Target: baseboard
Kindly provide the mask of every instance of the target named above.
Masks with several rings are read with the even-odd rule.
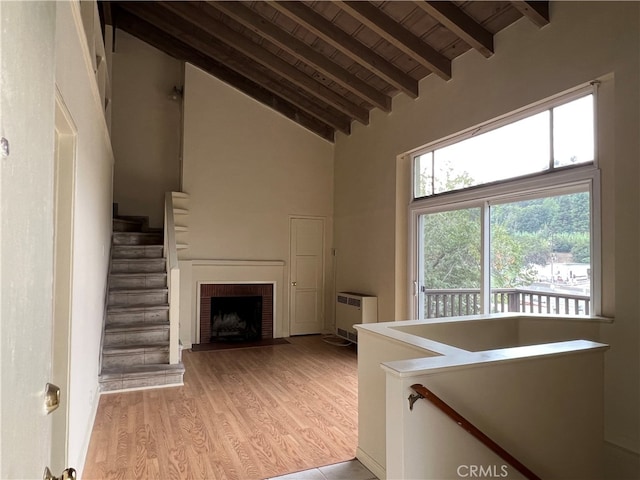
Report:
[[[379,479],[384,480],[386,479],[386,469],[382,466],[375,460],[358,446],[356,452],[356,458]]]
[[[77,474],[77,478],[82,478],[88,452],[92,435],[100,399],[99,385],[96,383],[95,393],[93,400],[93,404],[89,422],[88,423],[88,428],[85,434],[85,439],[83,443],[79,460],[74,466]]]

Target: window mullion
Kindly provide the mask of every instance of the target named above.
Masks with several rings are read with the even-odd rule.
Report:
[[[435,161],[436,151],[433,151],[431,155],[431,193],[432,195],[436,193],[435,186]]]
[[[549,171],[553,171],[555,167],[554,138],[554,108],[549,109],[549,141],[550,139],[549,146],[550,151],[549,154]]]
[[[418,260],[417,264],[418,266],[416,278],[414,285],[414,295],[415,293],[414,303],[416,310],[416,319],[425,319],[424,310],[424,304],[425,296],[423,289],[425,280],[424,257],[424,247],[425,249],[424,240],[425,237],[424,232],[424,215],[419,215],[417,221],[418,236],[417,240],[418,244],[417,258]]]
[[[489,204],[486,200],[481,207],[481,290],[481,296],[482,314],[490,314],[490,298],[491,294],[490,275],[491,270],[490,265],[491,260],[490,249],[490,211]]]

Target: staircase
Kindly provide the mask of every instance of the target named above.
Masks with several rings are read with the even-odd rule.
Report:
[[[115,218],[113,222],[113,234],[107,312],[103,340],[100,391],[109,391],[175,385],[182,385],[184,370],[182,362],[173,365],[169,364],[169,312],[167,278],[163,248],[163,232],[148,229],[144,218]]]

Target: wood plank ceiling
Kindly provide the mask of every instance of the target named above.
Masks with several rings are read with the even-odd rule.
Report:
[[[393,95],[404,94],[416,99],[419,95],[419,81],[432,73],[445,82],[451,78],[453,59],[473,48],[488,59],[494,52],[493,36],[524,16],[540,28],[549,23],[549,1],[535,1],[281,1],[143,1],[99,1],[102,21],[135,36],[169,55],[198,67],[275,110],[329,141],[333,141],[336,130],[349,135],[353,121],[368,124],[371,109],[391,110]]]

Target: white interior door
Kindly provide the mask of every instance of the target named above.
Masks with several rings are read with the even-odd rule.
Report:
[[[0,478],[43,478],[43,473],[50,460],[52,417],[45,411],[45,385],[51,381],[52,333],[53,237],[54,105],[53,101],[54,69],[47,50],[50,46],[32,42],[33,29],[54,41],[55,5],[48,2],[0,2],[0,57],[2,68],[0,83],[0,134],[8,147],[0,158],[0,274],[1,341],[0,356],[2,403],[0,454]],[[32,82],[36,76],[44,82]]]
[[[324,327],[324,218],[292,218],[290,224],[290,297],[291,301],[290,316],[290,335],[296,335],[320,333]]]

